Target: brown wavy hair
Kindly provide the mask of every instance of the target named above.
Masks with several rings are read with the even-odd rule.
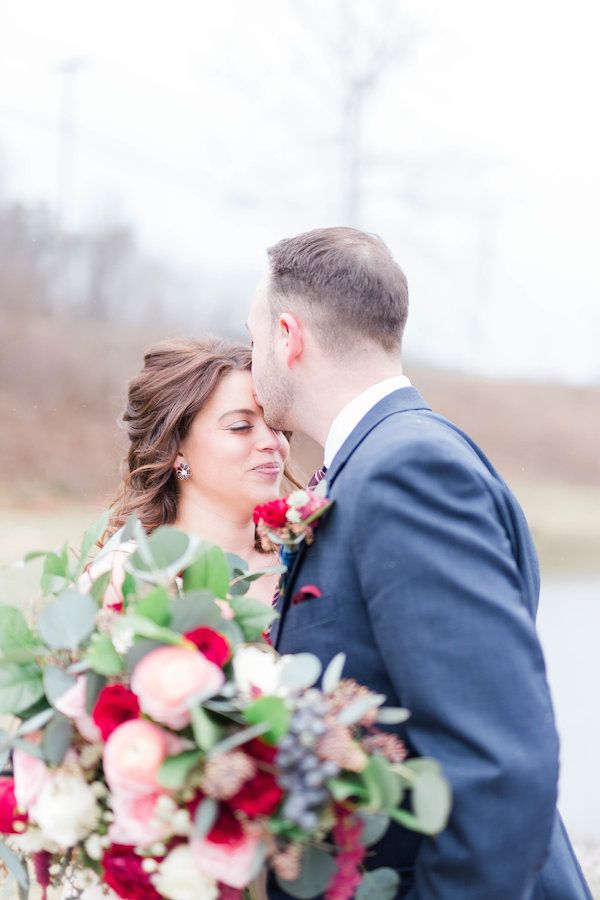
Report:
[[[145,529],[150,532],[160,526],[173,524],[177,516],[178,484],[173,464],[195,417],[209,399],[224,376],[233,371],[251,371],[251,350],[242,344],[211,337],[198,339],[177,339],[165,341],[153,346],[145,353],[143,370],[129,382],[127,407],[122,417],[127,429],[130,445],[122,466],[122,481],[114,501],[105,538],[117,531],[132,513],[136,513]],[[284,474],[294,486],[299,483],[287,468]]]

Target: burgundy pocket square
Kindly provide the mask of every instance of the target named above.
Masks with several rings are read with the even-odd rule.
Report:
[[[292,596],[291,605],[293,606],[322,596],[322,593],[320,589],[314,585],[304,585]]]

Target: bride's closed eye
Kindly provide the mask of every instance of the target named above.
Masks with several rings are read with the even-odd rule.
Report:
[[[241,422],[237,422],[230,426],[228,430],[236,433],[245,432],[249,430],[254,427],[250,423],[243,421]]]

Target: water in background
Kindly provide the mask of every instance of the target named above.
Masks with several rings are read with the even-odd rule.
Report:
[[[559,806],[572,840],[600,845],[600,575],[591,576],[555,578],[543,580],[538,622],[538,629],[545,652],[561,743],[561,769]]]

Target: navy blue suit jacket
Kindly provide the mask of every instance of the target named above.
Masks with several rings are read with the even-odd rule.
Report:
[[[524,515],[511,492],[479,448],[453,424],[433,413],[414,388],[405,388],[386,397],[367,414],[341,448],[327,474],[328,494],[336,502],[316,530],[314,545],[301,549],[291,572],[272,638],[280,653],[311,651],[326,665],[340,650],[348,655],[344,674],[387,696],[389,704],[409,707],[412,717],[398,730],[414,754],[438,758],[452,786],[453,808],[447,829],[437,838],[422,837],[393,824],[367,867],[392,866],[402,874],[399,897],[424,900],[575,900],[591,898],[556,809],[559,748],[543,657],[534,626],[539,590],[538,562]],[[292,606],[289,598],[304,584],[317,584],[321,597]],[[286,896],[271,884],[269,897]]]

